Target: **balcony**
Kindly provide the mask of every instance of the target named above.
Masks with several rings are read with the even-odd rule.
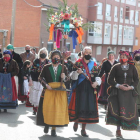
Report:
[[[108,37],[104,36],[104,44],[110,44],[110,37]]]
[[[97,19],[102,20],[103,20],[103,15],[97,15]]]
[[[89,34],[87,38],[87,43],[94,44],[102,44],[102,37],[89,36]]]
[[[136,6],[136,0],[135,1],[127,0],[126,0],[126,4]]]
[[[139,25],[139,21],[135,21],[135,25]]]
[[[127,39],[123,38],[123,45],[133,45],[133,39]]]
[[[117,38],[113,38],[112,40],[112,44],[115,45],[117,44]]]
[[[120,19],[120,23],[123,23],[123,19],[121,17]]]
[[[122,38],[123,37],[119,36],[118,43],[118,45],[122,45]]]
[[[130,20],[130,24],[134,24],[134,20]]]
[[[125,19],[125,23],[128,24],[129,24],[129,20],[127,19]]]
[[[111,21],[111,16],[107,16],[106,19],[107,21]]]
[[[121,3],[125,3],[125,0],[121,0]]]
[[[118,22],[118,18],[116,17],[114,17],[114,22]]]

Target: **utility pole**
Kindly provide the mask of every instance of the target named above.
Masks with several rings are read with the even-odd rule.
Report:
[[[13,0],[12,7],[12,12],[11,23],[11,27],[10,40],[10,44],[14,45],[14,40],[15,26],[15,21],[16,7],[16,0]]]

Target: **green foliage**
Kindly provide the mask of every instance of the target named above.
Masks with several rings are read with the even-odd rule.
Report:
[[[51,18],[51,16],[55,14],[55,12],[52,6],[50,7],[52,8],[48,8],[46,13],[47,15],[47,19],[49,23],[49,19]]]
[[[89,29],[94,29],[94,25],[93,24],[88,22],[89,23],[86,23],[82,24],[82,26],[83,30],[87,31]]]
[[[78,4],[75,3],[75,4],[72,10],[72,15],[74,18],[75,14],[77,18],[79,14],[78,8]]]

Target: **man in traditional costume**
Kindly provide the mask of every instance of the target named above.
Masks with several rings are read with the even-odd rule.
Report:
[[[137,97],[137,104],[139,115],[140,118],[140,48],[139,50],[135,50],[133,54],[135,65],[136,68],[138,73],[139,81],[137,88],[137,91],[139,95]]]
[[[123,138],[121,132],[120,127],[124,130],[137,130],[137,128],[139,124],[138,113],[136,99],[138,94],[135,89],[136,89],[139,81],[137,71],[135,67],[129,60],[130,57],[129,52],[125,51],[120,51],[120,63],[115,65],[111,70],[110,74],[108,78],[108,82],[111,86],[108,90],[109,95],[108,102],[108,108],[106,118],[106,124],[109,125],[115,125],[117,126],[116,135],[117,138],[121,139]]]
[[[75,80],[75,82],[73,82],[72,91],[73,92],[69,106],[69,113],[70,121],[71,121],[75,122],[73,127],[74,131],[77,131],[78,127],[78,123],[82,123],[82,126],[81,135],[85,137],[89,137],[88,136],[86,133],[85,128],[87,123],[91,124],[100,122],[99,121],[98,108],[97,96],[97,92],[96,87],[101,84],[101,78],[96,76],[98,76],[98,71],[97,64],[93,61],[91,59],[92,52],[91,48],[87,46],[83,50],[82,59],[79,59],[76,63],[75,65],[78,67],[78,70],[74,68],[72,74],[71,72],[71,76],[72,80]],[[82,73],[86,74],[88,78],[86,80],[86,78]]]
[[[68,109],[67,95],[66,91],[59,90],[55,90],[55,89],[60,87],[62,78],[64,82],[65,81],[67,76],[67,70],[65,66],[64,67],[64,73],[62,73],[63,68],[61,64],[61,55],[60,51],[56,50],[53,50],[51,54],[51,59],[52,63],[50,64],[45,65],[39,77],[39,81],[40,81],[44,88],[44,89],[41,96],[37,114],[37,125],[45,126],[44,131],[46,133],[48,133],[49,127],[52,127],[51,134],[51,136],[56,136],[56,127],[60,127],[67,126],[69,122]],[[64,84],[61,86],[65,87]]]
[[[15,60],[12,59],[12,55],[10,51],[9,50],[5,50],[3,53],[3,58],[0,59],[0,113],[2,108],[3,110],[4,108],[4,112],[7,112],[7,109],[16,109],[17,105],[18,107],[17,98],[17,92],[15,82],[14,76],[18,74],[19,70],[18,64],[17,64]]]

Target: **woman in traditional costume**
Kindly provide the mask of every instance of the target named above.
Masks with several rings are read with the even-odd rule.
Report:
[[[0,113],[2,108],[3,110],[4,108],[4,112],[7,112],[7,109],[16,109],[17,105],[18,107],[17,98],[17,93],[15,81],[14,76],[18,74],[19,70],[18,66],[15,60],[12,59],[12,54],[9,50],[5,50],[3,53],[3,58],[0,59]]]
[[[133,66],[131,62],[129,65],[129,56],[130,58],[129,52],[125,51],[120,51],[120,63],[115,65],[111,70],[110,74],[108,78],[108,84],[111,85],[111,88],[109,88],[108,93],[109,93],[108,104],[108,109],[106,117],[106,124],[109,125],[115,125],[117,126],[116,137],[118,138],[122,138],[120,127],[124,130],[137,130],[138,124],[139,126],[138,113],[136,99],[138,94],[135,89],[136,89],[139,81],[137,71],[134,65]]]
[[[67,126],[69,122],[68,109],[67,95],[66,91],[58,90],[55,88],[59,88],[60,90],[61,82],[59,81],[64,80],[65,82],[67,75],[67,70],[65,66],[64,67],[64,73],[62,73],[63,68],[61,64],[61,55],[60,51],[56,50],[53,50],[51,54],[51,59],[52,63],[50,64],[45,65],[39,77],[39,81],[40,81],[44,88],[41,96],[37,114],[37,125],[45,126],[44,131],[44,133],[48,133],[49,127],[52,127],[51,134],[51,136],[56,136],[56,127],[62,127]],[[65,89],[64,83],[62,85]]]
[[[99,121],[98,109],[97,92],[95,88],[99,85],[101,84],[101,78],[96,76],[98,76],[98,71],[97,64],[93,61],[91,59],[92,52],[91,48],[87,46],[83,50],[83,55],[82,59],[79,59],[75,64],[78,68],[78,70],[74,68],[73,67],[73,71],[71,74],[71,78],[76,81],[74,82],[73,80],[72,92],[73,92],[69,106],[69,114],[70,120],[71,122],[75,122],[73,128],[75,132],[77,131],[78,127],[78,123],[82,123],[82,127],[81,134],[83,137],[88,137],[88,136],[85,129],[87,123],[91,124],[98,123]],[[89,77],[90,81],[86,79],[86,77],[82,74],[83,72]]]
[[[34,60],[33,65],[31,69],[31,71],[32,85],[30,89],[29,100],[30,102],[33,106],[33,115],[37,115],[36,114],[38,107],[40,98],[43,88],[43,87],[39,81],[38,82],[38,78],[44,66],[45,65],[49,63],[49,60],[47,59],[48,55],[48,52],[46,48],[45,47],[41,49],[40,49],[38,54],[39,60],[38,58]]]
[[[103,96],[105,83],[105,76],[106,78],[105,74],[105,72],[101,78],[102,83],[101,84],[98,94],[98,99],[101,99],[99,97]],[[107,59],[108,58],[103,58],[101,63],[98,67],[98,71],[100,72],[102,65]]]
[[[24,62],[22,69],[21,67],[20,79],[19,77],[20,81],[18,93],[18,98],[22,103],[27,100],[27,99],[29,92],[29,86],[31,82],[30,69],[31,65],[31,61],[27,60]]]
[[[118,63],[115,59],[114,57],[114,53],[115,52],[111,51],[109,52],[108,53],[108,60],[104,61],[104,63],[103,63],[100,71],[98,75],[100,77],[102,77],[105,73],[105,77],[104,88],[102,90],[102,94],[100,94],[98,101],[99,103],[105,105],[105,110],[107,106],[108,101],[107,103],[107,99],[108,97],[107,93],[107,89],[109,86],[107,82],[108,75],[110,71],[112,66]]]
[[[135,51],[134,51],[133,55],[136,69],[137,69],[139,80],[138,86],[137,87],[137,91],[139,95],[137,97],[137,104],[139,115],[140,117],[140,49]]]

